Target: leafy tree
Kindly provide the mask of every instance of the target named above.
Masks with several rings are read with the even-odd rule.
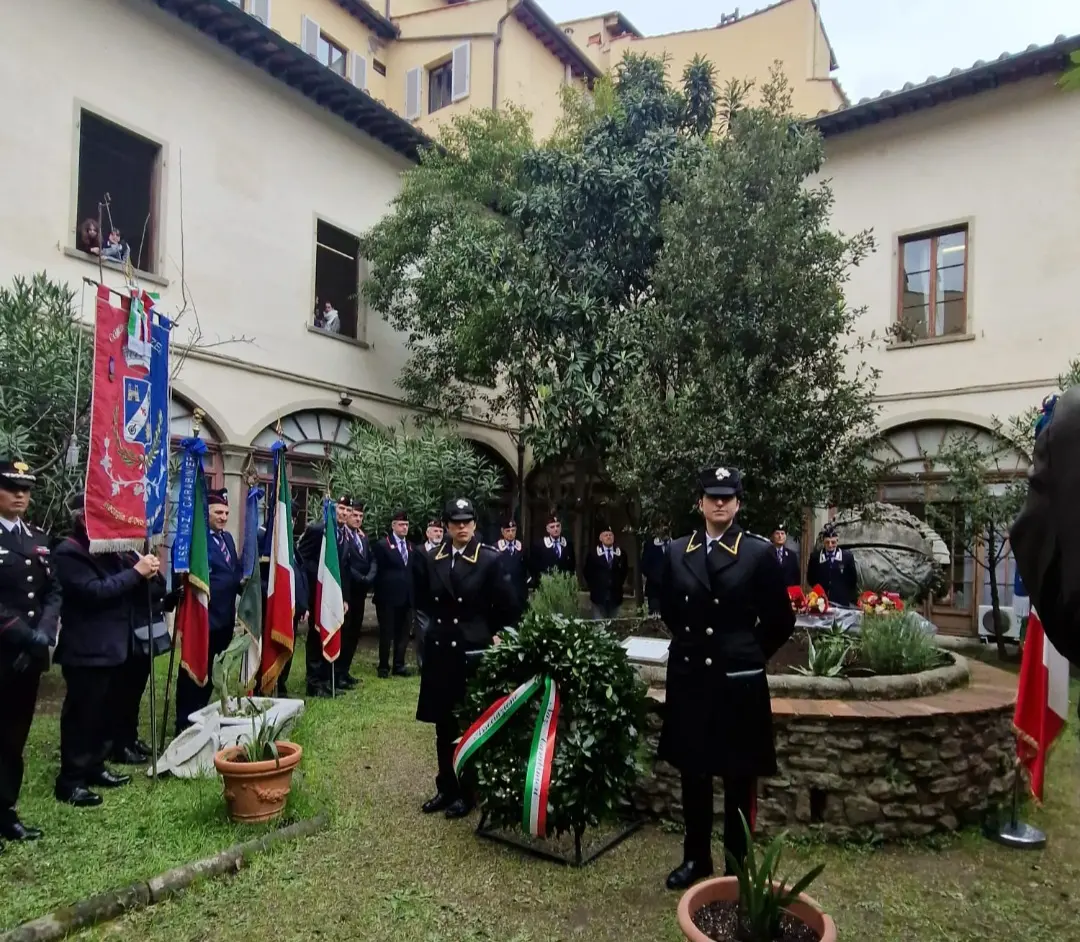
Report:
[[[85,473],[93,350],[92,334],[80,327],[73,293],[66,285],[50,280],[44,271],[28,280],[17,276],[9,287],[0,287],[0,454],[24,460],[38,477],[29,513],[30,520],[50,531],[63,528],[67,522],[66,499],[82,488]],[[69,448],[73,432],[78,446],[77,460],[69,466]]]
[[[1005,626],[1001,614],[1000,588],[997,577],[998,568],[1009,552],[1008,533],[1027,496],[1027,480],[1015,477],[1015,455],[1030,455],[1033,449],[1038,408],[1033,407],[1005,422],[995,419],[992,439],[971,434],[954,433],[946,439],[934,460],[946,473],[946,481],[929,488],[928,512],[934,525],[954,535],[954,543],[975,561],[976,571],[985,571],[988,576],[995,639],[1000,657],[1005,658]],[[1059,391],[1063,391],[1080,382],[1080,360],[1074,360],[1058,379]]]
[[[334,451],[328,468],[331,491],[349,493],[365,501],[365,529],[371,533],[389,533],[391,517],[397,508],[406,510],[414,527],[422,528],[428,518],[440,515],[447,501],[458,496],[473,500],[479,514],[495,504],[501,487],[499,471],[463,439],[432,423],[423,424],[416,428],[403,424],[388,435],[363,423],[354,423],[348,448]]]
[[[845,305],[843,290],[850,266],[858,264],[874,246],[868,232],[846,237],[829,229],[832,194],[827,183],[813,178],[822,169],[823,147],[820,136],[800,123],[791,110],[790,90],[779,73],[761,88],[761,105],[749,107],[747,83],[730,83],[720,102],[721,133],[704,152],[677,159],[671,188],[680,196],[664,205],[659,234],[663,247],[652,270],[651,291],[634,326],[643,358],[640,369],[625,379],[616,416],[621,446],[610,454],[608,469],[620,492],[637,500],[642,524],[682,524],[694,502],[696,467],[723,461],[743,470],[747,493],[743,515],[748,525],[765,531],[806,507],[857,503],[869,494],[875,411],[871,401],[877,373],[859,364],[857,355],[864,345],[854,334],[859,311]]]
[[[1066,90],[1075,90],[1080,91],[1080,51],[1076,51],[1071,54],[1070,59],[1070,65],[1061,76],[1059,79],[1059,86]]]
[[[411,356],[400,381],[410,401],[451,417],[472,410],[520,431],[519,450],[530,445],[538,463],[574,462],[579,501],[616,443],[615,408],[621,387],[641,364],[640,333],[634,329],[637,308],[651,297],[650,271],[662,247],[661,208],[671,194],[671,168],[703,149],[715,108],[711,66],[699,59],[687,67],[681,91],[667,85],[662,60],[627,55],[612,82],[602,84],[594,101],[569,94],[564,119],[550,145],[538,146],[530,135],[528,116],[520,111],[476,111],[457,117],[417,167],[407,172],[392,212],[361,240],[361,251],[372,267],[364,289],[368,300],[407,336]]]

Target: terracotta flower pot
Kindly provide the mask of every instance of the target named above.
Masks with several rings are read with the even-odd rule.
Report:
[[[252,823],[268,821],[280,815],[290,791],[293,772],[302,757],[302,747],[295,743],[280,741],[276,744],[279,751],[279,759],[256,762],[239,761],[236,757],[244,752],[242,746],[231,746],[218,751],[214,757],[215,767],[224,780],[224,796],[230,818],[235,822]]]
[[[692,917],[698,910],[711,903],[718,902],[735,903],[739,896],[738,880],[734,877],[721,877],[703,881],[688,889],[681,897],[678,908],[678,921],[683,935],[691,942],[712,942],[709,938],[694,925]],[[837,932],[832,918],[823,912],[818,904],[806,894],[800,894],[799,899],[787,909],[791,914],[805,923],[818,933],[822,942],[836,942]]]

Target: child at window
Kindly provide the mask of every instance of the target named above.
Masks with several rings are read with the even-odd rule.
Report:
[[[108,243],[105,248],[101,250],[101,256],[105,259],[122,263],[127,261],[130,253],[129,245],[121,239],[121,235],[118,229],[113,228],[110,232],[108,238]]]

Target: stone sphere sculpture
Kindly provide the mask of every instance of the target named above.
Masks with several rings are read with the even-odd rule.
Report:
[[[937,581],[942,568],[950,563],[950,554],[946,544],[934,529],[914,515],[895,505],[877,502],[860,509],[842,511],[833,522],[843,548],[850,551],[855,561],[861,590],[896,592],[906,599],[923,599]]]

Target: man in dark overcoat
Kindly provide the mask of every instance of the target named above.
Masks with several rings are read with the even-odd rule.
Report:
[[[532,547],[529,560],[533,587],[538,586],[542,577],[551,572],[576,573],[576,563],[573,545],[563,533],[562,523],[559,517],[553,513],[546,521],[545,536]]]
[[[1044,403],[1037,427],[1026,502],[1010,531],[1010,540],[1017,567],[1046,635],[1058,651],[1076,666],[1080,666],[1080,496],[1080,386],[1074,386],[1059,397],[1048,397]]]
[[[851,553],[841,548],[835,527],[829,523],[823,529],[821,535],[821,549],[811,555],[807,569],[807,583],[811,586],[820,585],[831,603],[839,606],[851,608],[856,606],[858,598],[858,582],[856,565]]]
[[[23,825],[17,814],[16,807],[23,779],[23,753],[35,709],[41,674],[49,668],[49,648],[56,643],[62,595],[50,551],[50,535],[22,520],[29,507],[31,491],[36,479],[25,463],[13,459],[0,462],[0,837],[10,841],[39,839],[41,830]]]
[[[787,535],[786,524],[780,523],[774,529],[771,535],[771,542],[778,561],[783,571],[786,586],[801,586],[801,568],[798,553],[787,545]]]
[[[399,510],[392,515],[390,533],[372,545],[378,567],[378,571],[374,584],[374,599],[379,628],[379,660],[377,673],[380,678],[409,675],[406,659],[415,598],[413,568],[416,549],[409,541],[410,526],[407,511]]]
[[[668,876],[669,889],[682,889],[712,874],[713,776],[722,776],[724,787],[724,848],[740,861],[745,858],[747,847],[740,813],[753,828],[757,778],[777,774],[766,663],[793,633],[795,621],[781,570],[768,542],[742,531],[736,520],[743,492],[740,471],[720,465],[699,471],[699,506],[704,528],[670,543],[662,576],[661,614],[672,635],[667,671],[665,714],[658,755],[681,771],[685,828],[683,863]]]
[[[349,578],[348,609],[342,629],[342,639],[340,656],[333,666],[336,686],[342,689],[351,690],[358,686],[359,680],[351,674],[351,668],[358,645],[365,612],[367,595],[377,575],[377,564],[369,541],[362,527],[365,510],[364,502],[353,497],[346,519],[345,535],[349,537],[352,545],[350,552],[351,564],[347,573],[342,571],[342,579]]]
[[[422,806],[423,813],[445,812],[447,819],[467,816],[473,803],[460,786],[453,767],[454,748],[461,731],[456,712],[465,701],[468,678],[483,650],[492,644],[514,606],[508,579],[496,550],[476,539],[476,513],[471,499],[459,498],[448,503],[444,515],[449,536],[428,559],[424,567],[427,581],[424,591],[432,620],[425,636],[425,649],[416,719],[435,725],[438,770],[435,795]]]
[[[598,542],[586,557],[584,565],[584,579],[589,592],[593,619],[608,620],[618,618],[623,600],[623,592],[628,570],[627,557],[615,543],[614,531],[608,523],[599,526]]]
[[[514,609],[511,623],[516,624],[524,613],[528,604],[529,570],[522,543],[517,537],[517,521],[510,515],[500,523],[500,537],[496,546],[513,595]]]
[[[661,579],[665,558],[670,542],[670,528],[664,525],[658,534],[648,539],[641,552],[641,574],[644,580],[644,592],[650,615],[657,616],[660,612],[661,590]]]

